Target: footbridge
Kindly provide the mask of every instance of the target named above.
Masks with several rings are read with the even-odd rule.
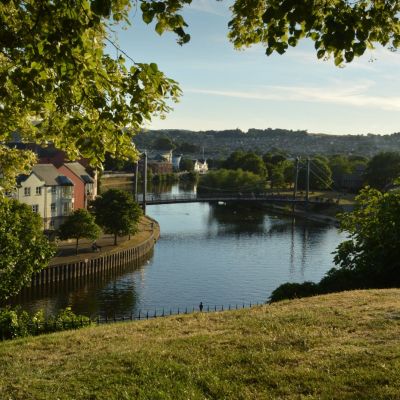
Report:
[[[233,202],[263,202],[298,205],[303,204],[323,204],[332,201],[324,198],[316,198],[308,199],[304,196],[299,196],[295,197],[268,193],[205,193],[199,194],[195,193],[187,194],[171,194],[167,193],[163,194],[156,194],[148,193],[143,199],[143,195],[138,195],[138,203],[141,204],[151,205],[168,204],[184,203],[207,202],[217,203],[220,202],[226,203]]]

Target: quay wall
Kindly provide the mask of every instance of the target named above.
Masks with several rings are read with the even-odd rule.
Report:
[[[88,276],[97,274],[101,274],[115,269],[126,264],[143,261],[150,255],[153,250],[155,244],[159,237],[159,227],[156,221],[152,220],[156,229],[153,229],[151,235],[141,243],[131,247],[125,246],[91,258],[82,258],[81,260],[67,263],[63,263],[51,265],[37,273],[32,275],[30,287],[39,287],[43,285],[47,285],[65,281],[69,281]]]

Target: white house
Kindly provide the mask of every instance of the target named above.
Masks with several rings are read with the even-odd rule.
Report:
[[[38,164],[34,166],[30,175],[21,175],[17,181],[18,185],[14,197],[21,202],[31,206],[33,211],[38,213],[42,216],[44,230],[49,230],[57,229],[63,221],[67,215],[69,215],[74,208],[73,204],[74,200],[74,186],[72,181],[67,177],[61,174],[53,164]]]
[[[206,160],[205,159],[202,159],[198,160],[194,160],[194,172],[198,172],[200,174],[206,174],[208,171],[208,165]]]

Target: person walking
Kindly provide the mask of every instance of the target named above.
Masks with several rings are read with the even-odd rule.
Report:
[[[202,312],[203,308],[203,304],[204,303],[200,302],[199,307],[200,312]]]

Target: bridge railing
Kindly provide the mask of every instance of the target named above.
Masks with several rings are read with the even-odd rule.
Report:
[[[248,193],[234,192],[225,192],[221,193],[186,193],[180,194],[160,193],[161,194],[154,193],[148,193],[145,200],[149,203],[164,202],[169,202],[198,201],[196,200],[203,201],[211,200],[220,201],[245,200],[258,200],[263,201],[267,200],[292,203],[290,202],[305,202],[307,198],[303,195],[297,195],[294,201],[292,195],[282,194],[278,192]],[[320,197],[313,198],[309,201],[315,203],[327,203],[334,201],[331,199]],[[138,198],[140,204],[142,201],[142,197],[140,194]]]

